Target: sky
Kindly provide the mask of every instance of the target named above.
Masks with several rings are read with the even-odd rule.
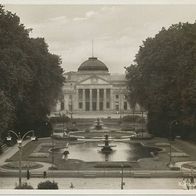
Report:
[[[49,51],[60,56],[62,60],[62,66],[66,72],[69,71],[77,71],[80,64],[92,56],[92,39],[93,41],[93,55],[106,64],[111,73],[124,73],[124,67],[131,65],[143,41],[149,37],[153,37],[164,27],[168,28],[170,25],[181,22],[187,22],[194,23],[196,20],[196,5],[146,5],[142,4],[138,5],[131,4],[127,5],[81,5],[38,5],[4,4],[6,9],[18,15],[26,28],[32,28],[33,30],[30,34],[31,37],[44,37],[49,47]]]

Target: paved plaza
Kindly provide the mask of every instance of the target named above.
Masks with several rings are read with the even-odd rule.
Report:
[[[181,171],[170,171],[166,164],[168,160],[168,154],[162,155],[160,152],[160,160],[155,160],[152,158],[147,158],[139,160],[139,163],[141,167],[139,170],[125,170],[124,173],[125,177],[124,182],[127,184],[123,187],[126,189],[185,189],[179,185],[180,180],[182,180],[181,172],[186,172],[187,174],[191,172],[195,173],[195,169],[181,168]],[[119,189],[120,185],[121,175],[121,171],[113,169],[113,171],[104,171],[105,178],[97,177],[87,176],[82,179],[79,171],[55,171],[48,170],[50,164],[41,162],[43,167],[35,169],[31,169],[31,173],[43,173],[43,171],[47,171],[49,180],[55,180],[58,184],[60,189],[69,189],[72,182],[74,185],[75,189]],[[0,177],[0,189],[13,189],[18,181],[17,174],[18,170],[12,170],[8,169],[0,168],[0,172],[6,177]],[[190,155],[185,162],[194,164],[196,159],[195,155],[196,145],[191,143],[180,140],[176,140],[176,141],[172,143],[172,150],[182,151]],[[15,154],[18,150],[17,144],[15,146],[8,148],[6,152],[0,155],[0,164],[1,166],[7,163],[6,160]],[[27,182],[35,188],[39,182],[47,180],[46,179],[33,177],[27,181],[25,173],[27,172],[23,170],[23,182]],[[156,138],[148,142],[152,143],[163,142],[163,139]],[[181,167],[182,163],[175,158],[175,164]],[[118,177],[109,178],[112,172],[118,176]],[[139,177],[132,177],[137,175],[137,172],[143,173],[144,176],[140,175]],[[148,173],[154,174],[154,176],[147,175],[147,178],[144,177]],[[29,141],[27,140],[24,145],[28,145]],[[8,177],[10,172],[12,177],[13,178]],[[128,179],[126,176],[129,176],[130,173],[130,177]],[[102,172],[100,170],[97,174]],[[149,170],[150,166],[152,170]],[[52,179],[51,176],[55,176]],[[75,178],[71,178],[72,175]],[[154,177],[158,176],[159,178]],[[147,141],[143,141],[144,143]],[[15,173],[13,176],[13,172]]]
[[[47,178],[52,181],[58,182],[59,188],[62,189],[70,189],[70,186],[71,182],[74,186],[74,189],[120,189],[121,182],[121,178]],[[180,190],[184,189],[178,185],[180,179],[176,178],[124,178],[124,180],[125,184],[124,189],[182,189]],[[13,189],[18,179],[16,178],[0,178],[0,188],[3,189]],[[36,188],[38,183],[41,182],[45,181],[45,179],[39,178],[31,178],[30,180],[26,180],[25,177],[23,181],[25,181],[30,184],[35,188]]]

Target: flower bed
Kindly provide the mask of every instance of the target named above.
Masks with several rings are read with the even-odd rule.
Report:
[[[40,164],[35,162],[23,161],[22,160],[21,167],[23,169],[35,169],[40,168],[43,166]],[[19,163],[18,161],[16,162],[10,162],[2,166],[2,168],[9,169],[19,169]]]
[[[49,153],[44,153],[38,152],[40,153],[33,153],[28,156],[31,158],[48,158],[49,157]]]

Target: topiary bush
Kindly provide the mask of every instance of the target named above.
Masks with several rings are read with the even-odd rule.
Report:
[[[20,186],[18,185],[14,188],[17,189],[33,189],[33,187],[26,182],[25,182]]]
[[[58,189],[58,184],[55,182],[54,181],[52,182],[48,180],[44,182],[41,182],[39,183],[37,188],[40,189]]]

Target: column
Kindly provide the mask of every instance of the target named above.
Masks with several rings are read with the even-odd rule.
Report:
[[[80,90],[76,89],[76,94],[75,99],[73,104],[76,106],[74,107],[77,111],[79,108],[79,91]]]
[[[85,89],[82,89],[83,97],[82,95],[82,99],[83,105],[82,103],[83,107],[83,111],[85,111]]]
[[[97,111],[99,111],[99,95],[100,97],[99,93],[99,89],[97,89]]]
[[[90,111],[92,111],[92,89],[90,89]]]
[[[104,94],[103,105],[103,109],[105,112],[106,108],[106,89],[104,89]]]
[[[113,93],[113,89],[111,87],[110,94],[110,110],[114,110],[114,104]]]

